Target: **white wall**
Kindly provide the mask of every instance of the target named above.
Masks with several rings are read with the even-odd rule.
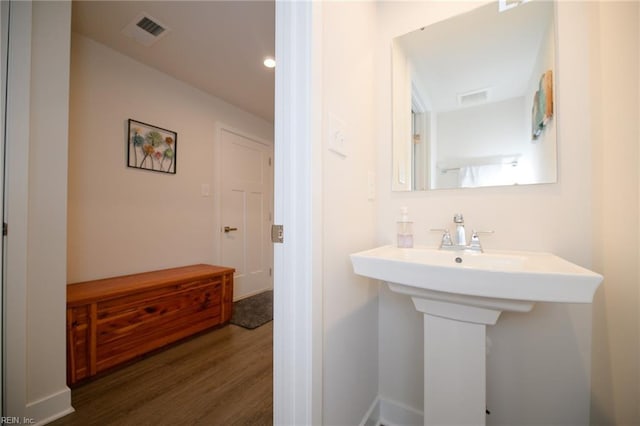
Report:
[[[29,266],[27,298],[28,302],[27,339],[28,405],[39,417],[47,412],[39,413],[38,401],[45,400],[58,393],[64,402],[68,402],[68,391],[66,387],[66,355],[65,346],[66,314],[64,309],[66,282],[65,252],[66,244],[66,204],[68,116],[69,84],[70,2],[35,2],[33,12],[32,57],[31,128],[29,154],[29,203],[28,262]],[[51,312],[51,318],[45,319],[40,315],[45,312]]]
[[[594,110],[590,127],[595,141],[593,170],[595,183],[593,187],[595,211],[594,265],[605,277],[604,283],[596,295],[594,311],[593,362],[592,366],[593,388],[591,411],[591,424],[638,424],[640,420],[640,344],[639,304],[640,278],[638,267],[640,256],[638,236],[639,222],[638,198],[639,186],[639,130],[638,126],[639,102],[639,6],[637,2],[604,2],[593,4],[590,8],[592,29],[589,40],[592,48],[591,68],[593,72],[591,90],[591,104]]]
[[[375,4],[371,2],[328,2],[322,4],[322,97],[324,135],[322,191],[323,202],[322,219],[324,324],[323,425],[358,425],[376,398],[378,389],[377,316],[378,306],[377,285],[353,274],[348,254],[371,247],[374,243],[375,223],[375,202],[368,200],[368,173],[375,171],[374,81]],[[327,149],[329,118],[332,114],[346,124],[347,157],[343,157]]]
[[[70,392],[66,385],[65,304],[66,290],[66,216],[69,55],[71,2],[13,2],[11,14],[11,42],[9,66],[10,73],[7,157],[7,186],[9,234],[7,245],[6,319],[6,387],[4,415],[27,417],[37,424],[70,412]]]
[[[531,183],[532,177],[528,172],[531,167],[530,153],[531,145],[527,136],[527,122],[525,122],[523,113],[525,106],[524,97],[517,97],[487,104],[437,113],[436,118],[438,125],[436,140],[438,145],[438,157],[436,161],[437,177],[435,188],[454,188],[459,186],[458,170],[453,170],[446,173],[440,173],[441,169],[458,168],[476,165],[495,165],[518,158],[518,166],[508,168],[509,175],[495,176],[494,181],[478,181],[478,186],[488,186],[495,182],[501,185],[508,185],[516,183]],[[511,156],[502,160],[501,156]],[[494,161],[486,157],[495,157]]]
[[[584,124],[589,120],[589,27],[584,3],[562,3],[558,8],[559,32],[558,95],[562,100],[557,114],[563,118],[559,127],[559,184],[463,190],[447,190],[413,193],[391,193],[391,154],[390,67],[388,49],[391,38],[476,6],[481,3],[450,2],[389,2],[379,4],[376,67],[379,75],[376,85],[379,176],[377,244],[393,242],[396,215],[400,206],[407,205],[414,221],[416,243],[436,245],[440,236],[427,230],[451,225],[453,213],[462,212],[470,228],[495,230],[495,234],[484,239],[487,249],[513,249],[550,251],[587,267],[592,266],[592,237],[593,231],[591,169],[591,136]],[[591,326],[591,305],[557,305],[540,303],[528,314],[503,314],[498,324],[487,331],[493,345],[487,359],[489,424],[585,424],[589,422]],[[422,320],[408,299],[392,294],[383,287],[380,304],[380,396],[422,410]]]
[[[221,123],[264,141],[273,142],[273,124],[256,117],[81,35],[72,34],[69,161],[69,201],[68,282],[75,282],[190,264],[219,262],[219,228],[215,149],[217,124]],[[126,125],[129,118],[148,123],[177,132],[177,175],[163,174],[126,167]],[[201,184],[208,184],[211,189],[211,197],[201,196]]]
[[[523,140],[527,127],[522,112],[525,108],[524,97],[517,97],[496,102],[449,111],[437,113],[438,127],[437,140],[440,145],[438,151],[439,161],[445,162],[451,159],[468,159],[505,154],[521,153],[526,146],[516,146],[513,141]]]
[[[0,78],[3,82],[7,82],[7,64],[8,50],[7,52],[9,29],[9,2],[2,2],[0,5],[0,60],[2,61],[0,74]],[[0,90],[0,136],[1,140],[0,145],[2,152],[0,155],[0,182],[4,194],[5,182],[4,150],[6,137],[5,127],[6,113],[6,84],[4,84]],[[0,273],[2,277],[2,289],[0,289],[0,315],[5,318],[4,295],[5,268],[4,262],[0,262]],[[0,339],[0,358],[4,359],[5,349],[5,344],[4,339]],[[0,255],[4,260],[5,256],[5,246],[3,243],[0,247]],[[3,384],[5,380],[5,374],[3,370],[0,370],[0,380]],[[0,400],[4,400],[3,389],[0,388]],[[3,222],[5,217],[5,209],[4,204],[0,211],[2,210]]]

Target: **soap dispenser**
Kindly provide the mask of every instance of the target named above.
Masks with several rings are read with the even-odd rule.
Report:
[[[400,219],[397,223],[397,247],[402,248],[413,248],[413,233],[412,229],[413,225],[413,222],[409,221],[408,214],[408,207],[401,207],[400,212]]]

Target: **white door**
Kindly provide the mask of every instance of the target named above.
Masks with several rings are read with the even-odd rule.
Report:
[[[273,181],[272,152],[271,147],[254,139],[222,127],[220,133],[221,148],[220,152],[221,178],[221,265],[232,267],[236,269],[234,280],[234,301],[273,288],[272,279],[273,250],[270,240],[270,231],[272,219]]]

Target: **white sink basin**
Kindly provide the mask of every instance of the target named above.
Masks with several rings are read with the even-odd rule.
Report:
[[[602,276],[551,254],[509,251],[491,251],[483,253],[438,250],[433,248],[400,249],[394,246],[385,246],[350,255],[355,273],[387,282],[392,291],[410,296],[416,309],[424,314],[424,426],[469,424],[484,425],[486,421],[486,326],[495,325],[502,311],[529,312],[536,302],[558,302],[591,303],[596,289],[602,280]]]
[[[403,249],[392,246],[382,246],[374,249],[352,254],[351,259],[356,274],[388,282],[425,290],[450,293],[458,295],[527,301],[556,302],[591,303],[596,289],[602,280],[602,276],[552,254],[546,253],[507,251],[488,251],[481,253],[454,251],[447,251],[423,247]]]

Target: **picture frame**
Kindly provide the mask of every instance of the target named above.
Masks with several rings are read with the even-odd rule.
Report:
[[[170,174],[176,174],[177,148],[177,133],[173,131],[132,119],[128,119],[127,134],[127,165],[128,167]]]

